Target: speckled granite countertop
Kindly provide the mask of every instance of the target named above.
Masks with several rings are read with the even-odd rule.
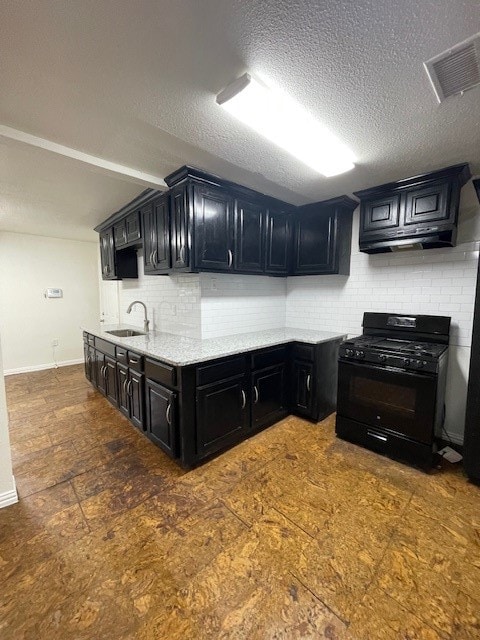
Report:
[[[124,329],[142,330],[138,327],[123,324],[119,325],[99,325],[93,326],[81,326],[82,330],[121,346],[129,348],[143,354],[176,366],[184,366],[197,363],[295,341],[310,344],[316,344],[346,337],[345,334],[323,331],[297,329],[293,328],[266,330],[208,339],[201,339],[189,338],[167,333],[152,331],[145,335],[123,338],[109,334],[108,330]]]

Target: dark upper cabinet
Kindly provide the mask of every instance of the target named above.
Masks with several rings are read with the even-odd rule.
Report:
[[[167,272],[171,265],[170,234],[170,211],[169,207],[170,199],[168,192],[156,199],[151,203],[142,208],[143,235],[144,247],[144,272],[147,274],[155,274]]]
[[[270,275],[285,276],[289,274],[291,268],[292,246],[292,214],[287,212],[273,209],[269,209],[266,215],[266,237],[265,260],[265,273]]]
[[[126,216],[113,226],[115,247],[118,249],[123,246],[129,245],[140,242],[142,238],[141,229],[141,218],[140,211],[135,211]]]
[[[172,268],[178,270],[185,270],[189,268],[190,262],[190,251],[191,247],[190,236],[189,209],[190,193],[191,189],[189,184],[183,184],[170,190],[170,196],[171,234],[171,258]]]
[[[101,261],[102,277],[104,280],[109,279],[116,279],[115,260],[115,256],[114,235],[113,228],[109,228],[100,234],[100,251]]]
[[[459,201],[461,187],[470,179],[470,172],[467,163],[450,167],[434,172],[383,185],[355,193],[360,199],[360,224],[359,239],[360,251],[368,253],[379,253],[404,248],[435,248],[455,245],[456,241]]]
[[[265,231],[266,213],[265,208],[258,204],[249,202],[245,200],[236,199],[235,204],[235,236],[234,267],[235,271],[246,273],[264,273],[264,268]]]
[[[223,272],[233,270],[233,197],[224,189],[206,185],[194,184],[193,189],[194,250],[194,270],[217,270]]]
[[[356,202],[347,197],[343,197],[323,202],[310,204],[299,208],[295,215],[295,221],[292,275],[334,274],[349,275],[350,266],[352,216],[353,209],[357,206]]]
[[[176,426],[176,393],[161,385],[147,378],[146,383],[146,428],[148,437],[153,441],[172,457],[176,457],[178,454],[177,431]]]

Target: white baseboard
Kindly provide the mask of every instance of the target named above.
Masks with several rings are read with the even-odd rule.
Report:
[[[15,480],[12,476],[13,484],[13,489],[6,492],[0,493],[0,509],[9,506],[18,502],[18,496],[16,488]]]
[[[44,370],[73,365],[80,364],[84,362],[83,358],[77,359],[58,362],[59,363],[49,363],[38,365],[34,365],[30,366],[4,370],[4,375],[6,376],[32,372]]]
[[[462,446],[464,441],[462,436],[456,433],[450,432],[446,429],[441,436],[441,437],[444,441],[449,439],[452,443]]]

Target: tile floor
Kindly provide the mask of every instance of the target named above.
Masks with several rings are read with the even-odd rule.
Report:
[[[0,511],[0,640],[43,639],[105,640],[140,639],[249,639],[409,640],[480,639],[480,489],[468,483],[459,468],[449,467],[428,475],[334,438],[334,416],[315,426],[296,417],[286,419],[194,471],[184,472],[143,437],[85,381],[81,366],[6,378],[12,445],[20,503]]]

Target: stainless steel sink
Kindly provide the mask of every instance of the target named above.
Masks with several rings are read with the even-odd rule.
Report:
[[[143,332],[129,329],[117,329],[119,330],[114,330],[106,331],[106,333],[119,337],[131,337],[136,336],[147,335]]]

